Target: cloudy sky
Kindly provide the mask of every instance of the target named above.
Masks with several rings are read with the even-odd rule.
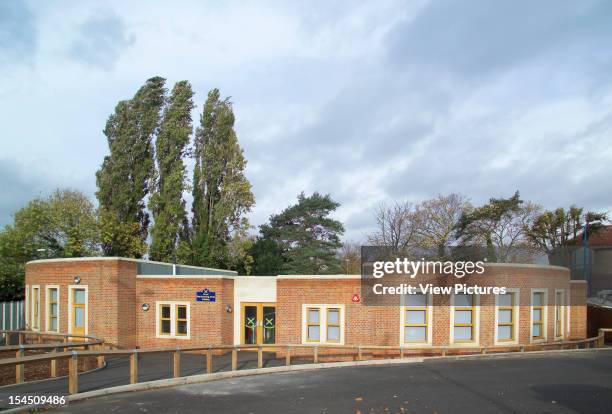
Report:
[[[158,75],[168,78],[168,86],[185,78],[194,85],[199,112],[209,89],[216,87],[234,100],[239,138],[249,162],[247,172],[258,202],[250,218],[255,226],[294,201],[298,192],[327,191],[343,205],[336,214],[347,226],[346,238],[359,242],[373,225],[372,208],[381,201],[426,199],[439,193],[460,192],[478,204],[493,196],[508,196],[518,189],[524,198],[551,208],[577,203],[592,209],[612,209],[612,1],[394,1],[217,2],[43,1],[0,0],[0,226],[11,222],[13,213],[30,199],[60,186],[79,189],[94,197],[96,171],[108,149],[101,129],[117,101],[130,97],[147,78]]]

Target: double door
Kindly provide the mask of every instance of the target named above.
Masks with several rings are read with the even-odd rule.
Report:
[[[242,303],[241,308],[241,344],[250,345],[275,344],[276,315],[276,307],[274,303]]]

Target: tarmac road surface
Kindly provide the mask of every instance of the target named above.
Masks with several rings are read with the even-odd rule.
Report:
[[[74,413],[237,413],[245,414],[296,413],[357,413],[362,414],[385,413],[535,413],[612,413],[612,349],[604,350],[531,355],[525,354],[501,358],[461,360],[431,360],[421,363],[401,365],[352,367],[253,376],[139,392],[111,395],[73,403],[51,412]]]

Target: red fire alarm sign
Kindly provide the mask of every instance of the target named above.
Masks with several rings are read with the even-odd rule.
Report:
[[[358,294],[353,294],[352,298],[352,302],[357,303],[361,302],[360,301],[360,295]]]

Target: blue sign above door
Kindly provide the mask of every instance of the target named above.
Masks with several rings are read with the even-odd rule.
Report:
[[[204,289],[201,291],[197,291],[196,294],[196,301],[201,302],[216,302],[216,292],[210,291],[209,290],[209,289]]]

